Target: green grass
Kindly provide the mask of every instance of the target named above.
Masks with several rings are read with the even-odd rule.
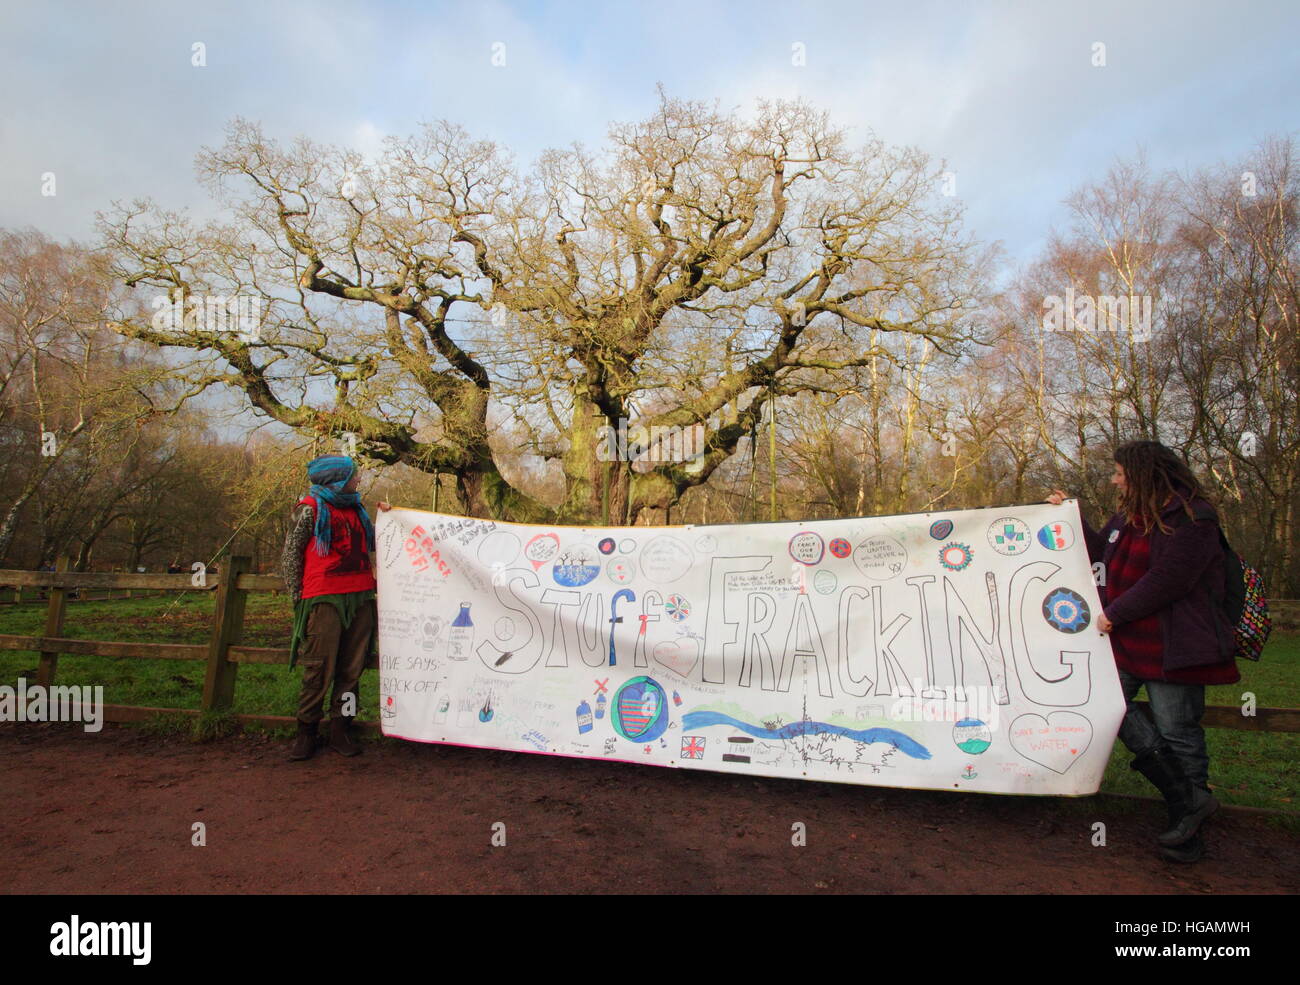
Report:
[[[1297,811],[1296,796],[1300,781],[1300,733],[1250,732],[1209,727],[1206,732],[1210,764],[1210,783],[1223,803]],[[1243,693],[1254,693],[1257,707],[1300,708],[1300,634],[1274,632],[1260,662],[1237,661],[1242,679],[1238,684],[1207,687],[1206,704],[1241,707]],[[1150,796],[1155,792],[1145,779],[1127,767],[1131,757],[1120,743],[1116,743],[1103,783],[1103,791]]]
[[[125,641],[207,644],[215,602],[212,594],[189,593],[178,595],[98,602],[69,602],[62,635],[73,638]],[[55,682],[67,685],[103,685],[105,703],[189,709],[199,709],[205,671],[205,662],[69,655],[59,657]],[[238,669],[233,712],[239,714],[294,715],[302,672],[283,665],[244,665]],[[292,607],[285,597],[251,592],[246,605],[243,646],[287,646],[291,632]],[[0,634],[40,635],[44,630],[45,604],[23,604],[0,609]],[[30,651],[0,651],[0,682],[13,684],[21,676],[31,683],[35,678],[39,655]],[[358,718],[364,720],[378,717],[378,671],[366,670],[362,676]],[[224,726],[204,722],[197,731],[205,736]]]
[[[1300,734],[1248,732],[1207,728],[1212,784],[1222,802],[1297,812],[1295,798],[1300,782]],[[102,602],[70,602],[63,635],[76,638],[150,642],[207,643],[215,599],[209,594],[189,594]],[[195,709],[199,707],[205,667],[202,661],[150,660],[61,655],[56,680],[67,685],[103,685],[105,703]],[[1243,692],[1253,692],[1259,707],[1300,708],[1300,634],[1275,632],[1260,663],[1240,662],[1241,683],[1207,688],[1207,704],[1241,706]],[[293,715],[302,675],[282,665],[242,665],[238,672],[234,713]],[[291,608],[285,597],[255,592],[248,596],[243,643],[254,646],[287,646],[291,627]],[[1128,769],[1129,753],[1117,742],[1102,785],[1102,791],[1152,796],[1154,791],[1141,776]],[[33,603],[0,608],[0,633],[35,635],[44,631],[45,605]],[[21,676],[34,681],[38,654],[25,651],[0,651],[0,682],[13,684]],[[367,670],[362,677],[359,718],[374,720],[378,706],[378,671]],[[217,717],[189,724],[197,738],[214,737],[229,731],[230,721]],[[177,721],[165,719],[148,726],[163,733],[179,730]]]

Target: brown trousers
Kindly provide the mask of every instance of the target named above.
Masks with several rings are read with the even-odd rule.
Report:
[[[312,726],[322,719],[326,691],[333,680],[333,691],[330,707],[331,718],[342,716],[343,695],[354,694],[354,716],[359,680],[367,660],[372,635],[376,627],[376,606],[372,600],[359,608],[348,627],[342,627],[336,607],[329,603],[313,604],[308,617],[305,637],[299,645],[299,659],[304,671],[296,720]]]

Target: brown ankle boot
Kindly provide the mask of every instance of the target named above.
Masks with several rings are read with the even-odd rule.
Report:
[[[315,753],[318,729],[315,723],[310,724],[299,722],[297,734],[291,746],[289,760],[298,761],[309,759]]]
[[[359,755],[362,751],[360,747],[351,737],[349,727],[353,719],[343,716],[330,719],[329,740],[330,747],[342,755],[350,757]]]

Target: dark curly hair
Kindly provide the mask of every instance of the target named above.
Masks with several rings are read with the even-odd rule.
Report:
[[[1197,498],[1209,501],[1209,497],[1185,461],[1178,453],[1157,441],[1142,440],[1125,443],[1116,448],[1112,457],[1124,470],[1126,488],[1119,496],[1118,508],[1132,524],[1140,522],[1148,529],[1153,522],[1165,534],[1171,530],[1159,517],[1170,497],[1177,497],[1189,517],[1193,516],[1190,502]]]

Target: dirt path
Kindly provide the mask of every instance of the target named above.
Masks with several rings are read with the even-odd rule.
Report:
[[[811,892],[994,893],[1051,892],[1130,893],[1293,893],[1300,884],[1300,839],[1257,816],[1222,815],[1211,822],[1208,858],[1194,867],[1165,864],[1154,853],[1157,807],[1103,798],[1079,801],[963,795],[751,778],[392,741],[367,741],[365,755],[349,761],[325,749],[307,764],[286,762],[283,742],[245,736],[202,746],[111,725],[95,736],[67,726],[0,725],[0,853],[0,891],[13,893],[566,892],[711,893]],[[1091,824],[1106,822],[1108,848],[1091,847]],[[492,824],[505,823],[507,846],[491,848]],[[807,847],[791,846],[791,825],[806,824]],[[205,824],[207,847],[191,846],[192,824]]]

